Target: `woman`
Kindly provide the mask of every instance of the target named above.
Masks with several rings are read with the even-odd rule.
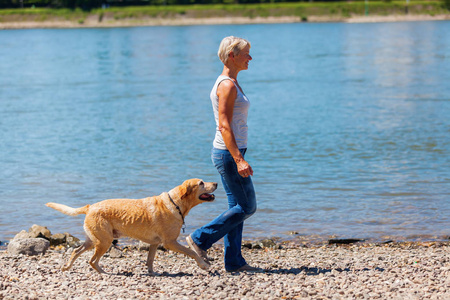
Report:
[[[212,161],[219,172],[228,198],[229,209],[220,215],[208,224],[198,229],[187,238],[188,245],[199,255],[207,261],[206,250],[223,237],[225,252],[224,257],[226,270],[230,272],[243,271],[256,271],[260,269],[249,266],[241,255],[241,248],[243,225],[244,221],[256,211],[256,201],[254,188],[251,178],[253,171],[251,167],[244,158],[247,146],[247,114],[249,106],[249,102],[237,80],[237,76],[240,71],[248,69],[249,62],[252,58],[249,53],[251,44],[246,40],[231,36],[223,39],[219,47],[218,56],[224,65],[222,73],[218,78],[210,94],[216,123],[216,132],[212,152]]]

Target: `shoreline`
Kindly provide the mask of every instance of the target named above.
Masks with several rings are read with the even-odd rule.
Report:
[[[357,245],[361,246],[374,245],[403,244],[429,245],[436,243],[448,243],[450,246],[450,236],[446,235],[441,236],[421,234],[405,236],[399,236],[387,235],[378,237],[348,236],[326,235],[306,235],[295,233],[291,233],[290,235],[278,236],[254,237],[244,237],[242,243],[242,247],[250,249],[255,248],[263,248],[269,245],[278,246],[289,245],[295,247],[321,247],[329,245]],[[126,237],[122,237],[115,240],[114,244],[119,247],[126,248],[140,248],[141,242],[137,240]],[[5,240],[0,240],[0,252],[7,250],[7,245],[15,238]],[[186,234],[180,234],[177,239],[181,244],[185,243]],[[68,233],[64,233],[74,237],[84,243],[84,235],[80,235],[74,236]],[[219,240],[215,245],[223,246],[223,240]],[[65,248],[70,248],[67,244]]]
[[[391,15],[383,16],[379,15],[359,16],[344,17],[334,16],[308,16],[307,21],[298,16],[264,17],[221,17],[199,18],[180,17],[170,18],[138,18],[122,19],[116,20],[112,18],[105,18],[100,22],[96,14],[86,18],[83,22],[66,20],[32,21],[10,21],[0,22],[0,30],[19,29],[41,29],[84,28],[104,28],[127,27],[167,26],[184,26],[207,25],[224,25],[265,24],[302,23],[327,23],[331,22],[348,23],[373,23],[396,22],[440,21],[450,20],[450,14],[436,15],[421,15],[410,14],[406,15]]]

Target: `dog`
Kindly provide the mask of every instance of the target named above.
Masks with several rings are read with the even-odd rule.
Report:
[[[111,199],[78,208],[73,208],[59,203],[47,203],[46,205],[67,215],[74,216],[85,213],[84,229],[87,236],[85,242],[73,251],[69,261],[61,270],[65,271],[70,269],[77,258],[83,253],[94,248],[94,253],[89,263],[98,273],[106,273],[99,265],[100,258],[106,253],[114,239],[125,236],[140,240],[150,245],[147,261],[148,272],[153,275],[153,264],[157,248],[161,244],[167,249],[182,253],[194,259],[201,269],[208,271],[210,264],[190,249],[181,245],[176,241],[184,224],[184,218],[192,208],[201,203],[214,201],[215,197],[213,193],[217,188],[217,182],[205,182],[200,179],[189,179],[171,190],[156,196],[139,199]]]

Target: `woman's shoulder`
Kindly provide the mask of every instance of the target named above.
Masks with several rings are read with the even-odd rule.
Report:
[[[229,78],[224,78],[223,80],[219,82],[218,89],[218,90],[230,92],[237,91],[237,89],[233,81]]]

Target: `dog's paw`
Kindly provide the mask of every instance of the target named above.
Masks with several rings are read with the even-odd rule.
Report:
[[[209,270],[211,266],[210,264],[204,261],[201,261],[203,262],[198,264],[201,269],[206,271],[210,271]]]

